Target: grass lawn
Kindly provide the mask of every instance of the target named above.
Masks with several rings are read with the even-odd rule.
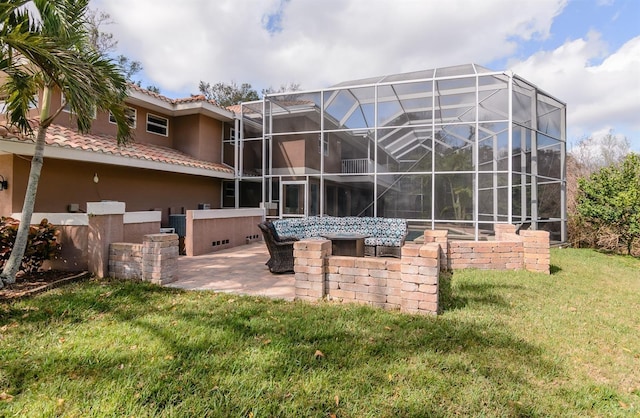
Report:
[[[185,292],[138,283],[94,281],[71,285],[19,302],[0,304],[0,416],[74,416],[269,417],[292,416],[330,417],[521,416],[640,416],[640,259],[606,255],[588,250],[556,249],[552,251],[553,274],[549,276],[524,272],[459,271],[441,281],[444,314],[434,317],[413,316],[355,305],[295,303],[206,292]]]

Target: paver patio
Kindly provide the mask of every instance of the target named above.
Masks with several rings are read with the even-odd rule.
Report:
[[[274,274],[270,273],[265,263],[269,258],[268,250],[263,242],[258,242],[204,255],[190,257],[182,255],[178,260],[177,281],[171,283],[166,286],[190,290],[205,290],[261,296],[293,300],[295,296],[295,282],[293,274]]]

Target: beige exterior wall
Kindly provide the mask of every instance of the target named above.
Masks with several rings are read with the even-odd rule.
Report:
[[[157,209],[162,211],[162,225],[168,225],[169,208],[173,208],[172,213],[180,213],[184,210],[197,209],[199,203],[208,203],[213,208],[221,208],[221,180],[211,178],[134,168],[65,160],[49,159],[45,158],[40,180],[35,208],[35,212],[67,212],[69,203],[78,203],[82,211],[86,209],[85,202],[108,200],[126,202],[128,211],[143,211]],[[6,204],[2,215],[20,212],[28,179],[30,160],[16,155],[12,160],[14,169],[9,191],[12,192],[12,202]],[[97,173],[100,181],[94,184],[93,177]],[[0,192],[0,196],[4,202],[4,192]]]
[[[274,138],[273,157],[273,166],[274,170],[281,169],[301,167],[305,167],[306,159],[307,141],[302,137],[298,135],[294,136],[288,136],[284,137],[280,136]],[[257,161],[258,167],[260,167],[261,163]]]
[[[0,173],[8,183],[8,189],[0,191],[0,216],[5,216],[11,214],[12,212],[15,190],[13,171],[13,155],[8,154],[0,155]]]
[[[136,109],[136,126],[132,131],[132,139],[137,142],[157,145],[169,147],[173,147],[174,118],[162,112],[149,110],[138,106],[129,104],[128,106]],[[92,123],[91,129],[91,133],[99,135],[106,135],[115,137],[117,133],[117,126],[109,121],[108,112],[97,112],[96,117]],[[168,119],[168,136],[159,135],[155,133],[147,132],[146,126],[147,116],[148,113],[159,116],[164,117]],[[74,116],[68,112],[62,111],[54,121],[55,124],[75,129],[77,126]],[[61,106],[61,93],[58,91],[53,91],[51,100],[53,112]]]
[[[87,262],[88,258],[88,226],[84,225],[79,226],[59,225],[55,227],[60,230],[61,255],[55,260],[46,261],[43,266],[43,269],[51,269],[67,271],[80,271],[87,270],[88,266]]]
[[[186,255],[191,256],[195,256],[209,253],[246,244],[246,243],[260,240],[262,235],[257,225],[263,220],[263,216],[249,216],[224,218],[194,219],[194,211],[187,211],[186,224],[186,232],[185,243]]]
[[[200,115],[189,115],[175,118],[174,123],[174,148],[199,159],[216,163],[221,163],[222,145],[222,135],[223,123],[219,121]]]
[[[123,241],[129,243],[142,243],[145,235],[154,234],[159,233],[161,226],[161,222],[145,222],[141,223],[124,223],[124,234]]]

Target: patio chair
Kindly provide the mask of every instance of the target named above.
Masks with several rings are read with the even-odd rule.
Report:
[[[258,224],[258,226],[262,232],[266,245],[270,254],[270,258],[266,264],[269,268],[270,272],[275,273],[279,273],[294,272],[293,242],[300,240],[295,237],[279,237],[273,225],[270,221],[265,221]]]

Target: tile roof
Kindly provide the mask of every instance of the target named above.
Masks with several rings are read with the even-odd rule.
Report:
[[[219,106],[215,100],[208,100],[203,94],[197,95],[193,95],[189,97],[176,99],[172,99],[157,93],[148,90],[138,86],[135,84],[129,84],[129,89],[130,89],[157,99],[173,105],[179,104],[192,103],[196,103],[201,102],[208,103],[219,108],[233,111],[228,107]]]
[[[130,90],[133,90],[147,95],[155,98],[159,100],[164,101],[168,103],[173,104],[174,100],[169,98],[165,96],[151,91],[138,86],[136,84],[130,83],[128,86]]]
[[[200,160],[172,148],[165,147],[151,144],[139,143],[131,141],[125,145],[118,145],[115,138],[105,135],[81,134],[71,129],[57,125],[52,125],[47,129],[46,142],[48,146],[105,154],[133,159],[150,161],[213,171],[222,173],[233,174],[233,169],[221,164]],[[26,142],[32,142],[34,139],[8,132],[6,129],[0,129],[0,136],[7,140]]]

